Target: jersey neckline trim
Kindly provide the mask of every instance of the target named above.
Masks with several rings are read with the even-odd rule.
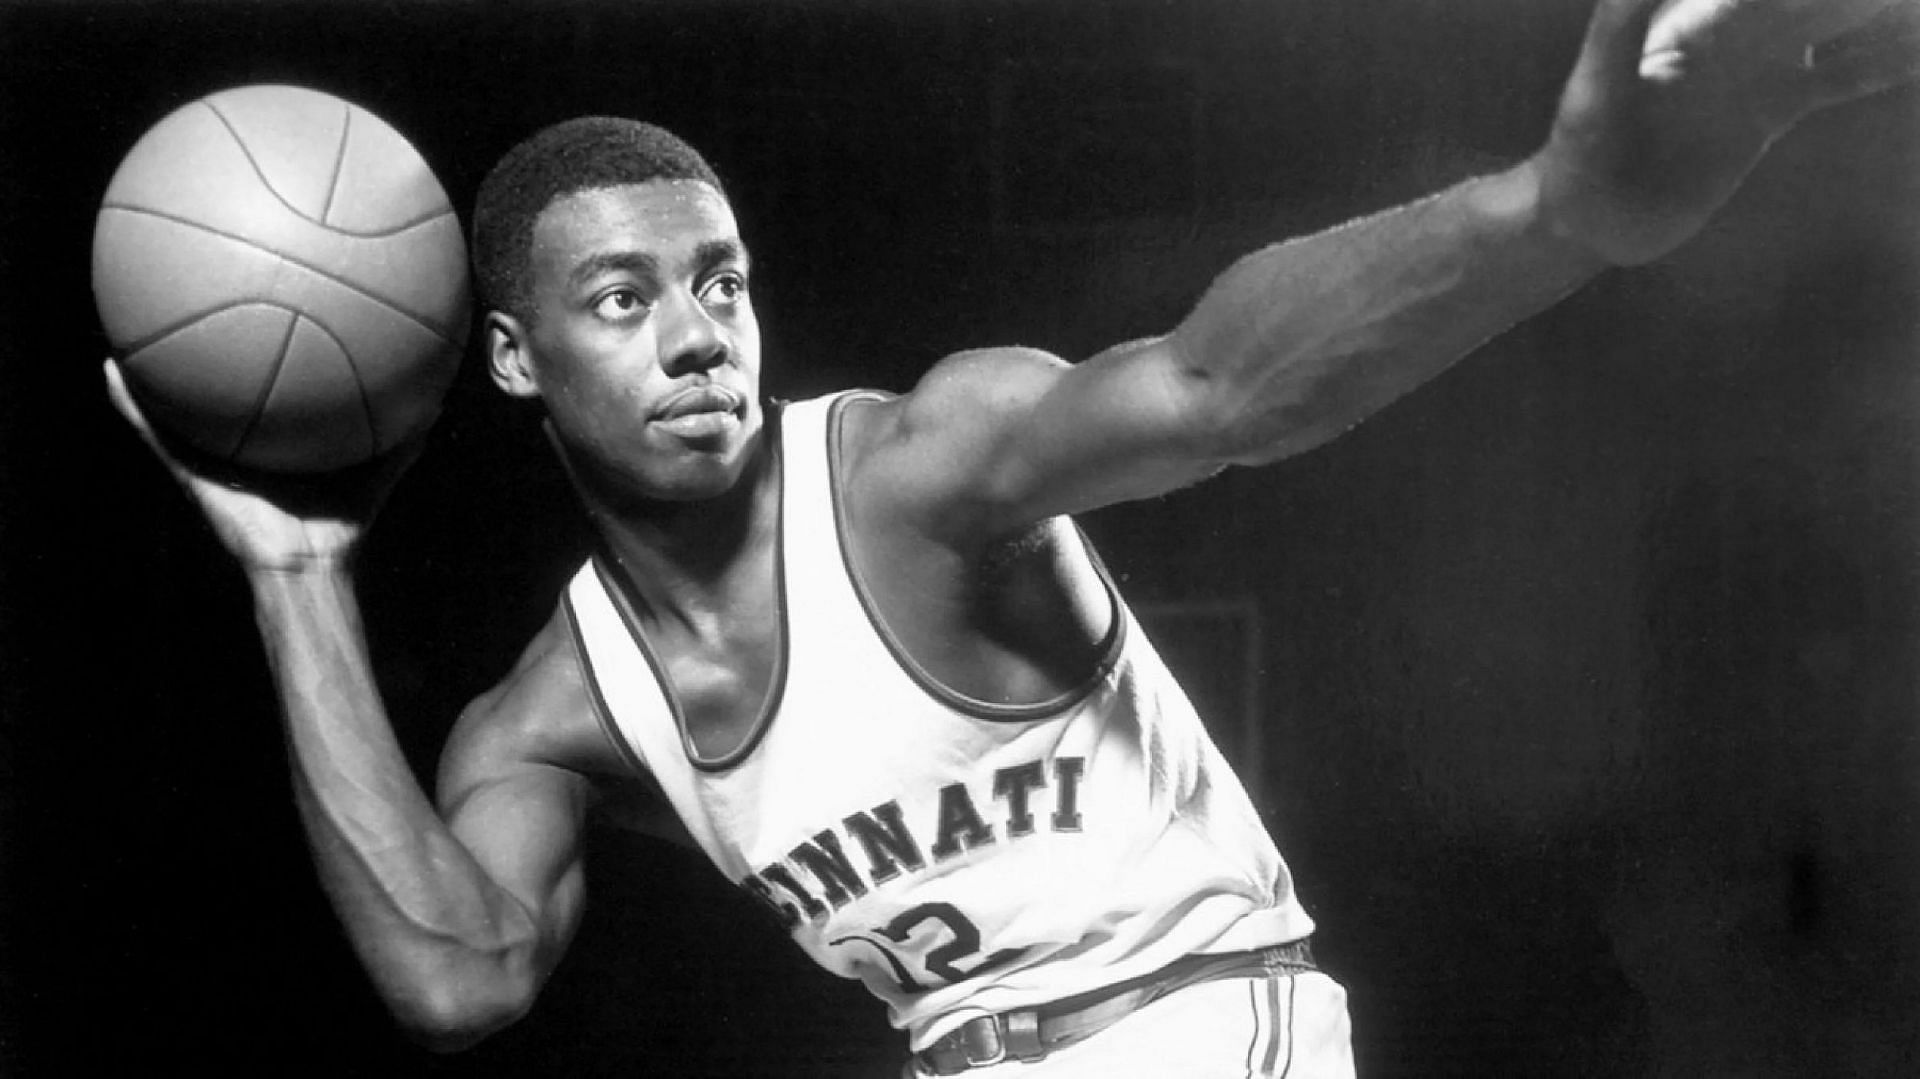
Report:
[[[1108,601],[1109,625],[1091,672],[1081,682],[1046,700],[1014,704],[997,703],[968,695],[947,686],[910,655],[887,624],[851,557],[850,532],[843,494],[840,443],[845,407],[857,401],[884,401],[893,395],[874,390],[855,390],[844,393],[831,403],[824,427],[827,476],[838,552],[845,575],[876,635],[902,671],[926,693],[953,710],[982,720],[1024,722],[1049,718],[1074,707],[1092,693],[1115,668],[1125,643],[1126,617],[1116,586],[1076,523],[1072,523],[1075,536],[1100,582]]]
[[[614,746],[622,759],[639,775],[651,779],[652,773],[638,753],[621,731],[610,703],[607,698],[587,644],[585,634],[570,586],[562,592],[563,604],[578,662],[585,675],[586,685],[602,732]]]

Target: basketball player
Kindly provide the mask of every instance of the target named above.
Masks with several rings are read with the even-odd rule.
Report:
[[[1911,76],[1912,50],[1814,45],[1856,25],[1808,3],[1700,3],[1649,33],[1656,0],[1602,0],[1545,148],[1513,169],[1325,234],[1257,251],[1228,269],[1172,331],[1070,365],[1028,349],[992,348],[946,358],[903,397],[858,391],[778,408],[762,405],[750,259],[721,184],[696,153],[663,131],[625,121],[583,119],[545,130],[509,153],[482,185],[472,228],[490,374],[506,393],[536,400],[601,543],[509,675],[465,711],[444,751],[435,805],[407,771],[372,680],[348,565],[380,490],[346,513],[294,512],[264,492],[211,482],[168,459],[247,572],[285,714],[296,794],[328,890],[362,960],[401,1021],[438,1046],[461,1047],[524,1014],[575,930],[583,896],[580,833],[588,813],[668,828],[701,848],[828,970],[864,981],[910,1038],[908,1074],[1054,1077],[1344,1075],[1353,1069],[1343,988],[1313,964],[1310,921],[1261,822],[1067,515],[1196,483],[1231,465],[1259,465],[1318,446],[1607,267],[1657,258],[1697,230],[1774,139],[1805,113]],[[146,431],[110,363],[113,399]]]

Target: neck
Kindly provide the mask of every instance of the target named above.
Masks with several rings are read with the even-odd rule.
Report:
[[[725,612],[734,583],[759,579],[753,572],[772,549],[778,523],[780,477],[773,450],[763,445],[733,487],[716,497],[697,500],[658,500],[641,497],[615,498],[574,476],[576,488],[599,535],[604,550],[626,582],[646,618],[696,625]]]

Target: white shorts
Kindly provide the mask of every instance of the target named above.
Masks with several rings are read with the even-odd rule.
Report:
[[[1096,1034],[1031,1063],[1011,1061],[961,1072],[959,1079],[1277,1079],[1352,1079],[1354,1070],[1346,992],[1337,981],[1318,971],[1218,979],[1182,988],[1143,1007]],[[910,1062],[904,1074],[909,1079],[924,1079],[930,1074]]]

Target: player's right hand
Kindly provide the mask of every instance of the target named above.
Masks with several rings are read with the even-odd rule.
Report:
[[[103,366],[109,400],[207,517],[221,543],[251,572],[287,573],[340,570],[347,566],[359,542],[398,477],[417,456],[423,439],[417,438],[364,465],[319,477],[291,477],[239,471],[195,459],[191,451],[173,449],[154,429],[129,391],[118,363],[110,357]]]

